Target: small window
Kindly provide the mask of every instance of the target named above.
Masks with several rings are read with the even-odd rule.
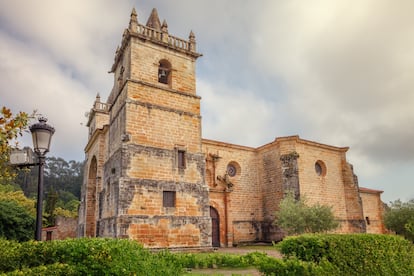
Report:
[[[237,171],[236,167],[232,164],[229,164],[227,167],[227,173],[230,177],[234,177],[236,175]]]
[[[185,151],[183,150],[178,150],[177,155],[178,153],[177,159],[178,157],[178,168],[183,169],[186,167]]]
[[[323,161],[318,160],[315,164],[315,171],[318,176],[325,176],[326,174],[326,166]]]
[[[236,177],[234,176],[240,175],[241,171],[241,167],[240,166],[237,162],[233,161],[229,162],[231,163],[228,163],[226,171],[226,174],[231,177]]]
[[[167,60],[162,60],[159,62],[158,73],[158,82],[160,83],[169,84],[170,81],[171,65]]]
[[[368,216],[365,218],[366,220],[367,225],[370,225],[370,220]]]
[[[175,207],[176,203],[176,192],[174,191],[163,191],[163,207]]]

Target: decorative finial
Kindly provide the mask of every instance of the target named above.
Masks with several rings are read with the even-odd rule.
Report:
[[[131,12],[129,24],[129,30],[136,32],[137,30],[138,23],[137,14],[135,8],[133,8]]]
[[[195,35],[193,31],[191,30],[189,35],[189,39],[191,42],[195,42]]]
[[[168,25],[165,19],[164,19],[162,24],[161,27],[161,31],[165,33],[168,33]]]
[[[195,36],[192,30],[191,30],[189,35],[189,39],[188,50],[191,51],[195,52],[196,50],[196,43]]]

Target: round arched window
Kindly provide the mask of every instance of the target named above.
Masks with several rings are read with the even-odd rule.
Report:
[[[317,162],[316,160],[315,167],[315,171],[318,176],[325,176],[326,174],[326,166],[323,161],[319,160]]]
[[[235,164],[228,164],[227,169],[227,173],[230,177],[234,177],[237,173],[237,170],[235,166],[233,165]]]

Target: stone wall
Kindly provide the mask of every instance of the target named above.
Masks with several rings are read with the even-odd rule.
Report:
[[[343,148],[326,145],[301,139],[297,135],[292,137],[278,138],[277,140],[281,149],[285,148],[291,151],[293,143],[295,149],[292,151],[298,154],[297,162],[299,171],[300,195],[305,196],[309,204],[314,204],[318,203],[324,205],[332,206],[334,215],[341,223],[340,227],[335,231],[342,233],[355,232],[364,232],[364,227],[362,213],[362,207],[358,191],[358,183],[355,183],[355,179],[351,167],[346,161],[346,152],[349,148]],[[283,146],[286,142],[287,146]]]
[[[278,209],[279,204],[282,199],[284,194],[283,181],[282,164],[280,160],[280,148],[274,142],[260,147],[257,151],[257,157],[258,161],[257,168],[259,176],[259,182],[262,186],[263,202],[262,204],[264,217],[262,230],[263,234],[263,241],[281,240],[282,234],[278,228],[273,223],[275,219],[275,213]]]
[[[48,240],[61,240],[69,238],[75,238],[77,235],[78,218],[69,218],[60,216],[56,216],[55,226],[51,227],[43,228],[42,231],[42,239],[43,241]]]
[[[363,206],[363,215],[365,219],[366,225],[366,233],[386,233],[383,219],[384,209],[384,204],[381,200],[381,195],[382,191],[364,188],[359,188]]]
[[[252,148],[240,146],[203,139],[203,151],[207,159],[207,163],[206,168],[209,180],[208,184],[210,188],[210,205],[218,210],[220,217],[220,240],[223,245],[231,246],[239,243],[257,241],[263,241],[261,226],[263,219],[263,211],[262,204],[263,200],[262,187],[259,183],[258,178],[256,151]],[[227,167],[230,165],[235,169],[234,176],[230,175]]]
[[[167,46],[164,40],[157,40],[157,30],[150,29],[132,24],[124,34],[121,46],[117,51],[114,64],[112,68],[115,78],[114,86],[108,101],[110,105],[110,118],[108,142],[109,146],[109,155],[105,164],[104,184],[99,195],[99,212],[98,232],[100,236],[126,237],[135,239],[152,248],[211,247],[211,220],[209,214],[208,190],[204,181],[205,173],[205,159],[201,151],[201,130],[200,99],[195,90],[195,60],[199,55],[192,52]],[[159,67],[162,60],[171,65],[168,83],[159,82]],[[174,194],[174,206],[164,207],[164,193]],[[149,32],[144,35],[140,30]]]
[[[168,48],[134,36],[131,42],[131,79],[140,80],[147,83],[158,83],[158,69],[159,61],[164,59],[169,61],[172,65],[173,71],[172,69],[171,83],[162,86],[175,90],[196,95],[195,66],[195,58],[191,53],[183,54],[182,52],[178,52],[175,48]]]

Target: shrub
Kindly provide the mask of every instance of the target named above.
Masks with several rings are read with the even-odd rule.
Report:
[[[302,261],[312,262],[319,264],[327,261],[339,269],[343,275],[413,275],[414,271],[414,248],[411,242],[399,236],[385,235],[363,234],[337,235],[332,234],[330,235],[306,235],[287,238],[277,245],[286,258],[295,257]]]
[[[3,238],[21,241],[26,241],[34,237],[34,233],[33,231],[35,223],[35,219],[23,206],[19,205],[16,201],[8,200],[0,200],[0,237],[5,237]]]
[[[414,199],[407,202],[403,202],[399,200],[390,203],[389,207],[386,211],[384,217],[384,222],[386,227],[391,230],[398,234],[403,236],[408,239],[414,242]]]
[[[283,276],[288,275],[292,276],[301,275],[311,275],[315,276],[320,275],[320,276],[325,275],[342,275],[341,271],[335,266],[327,261],[323,261],[319,263],[305,262],[294,258],[292,259],[281,260],[279,259],[273,259],[269,258],[264,262],[260,263],[258,267],[261,272],[266,275],[274,275]]]
[[[340,275],[340,270],[332,264],[326,261],[318,263],[306,262],[296,259],[291,259],[283,260],[270,257],[267,254],[259,252],[253,252],[245,255],[237,255],[213,253],[195,254],[178,254],[174,255],[179,263],[184,267],[191,268],[208,268],[219,267],[236,268],[255,267],[265,275],[316,275]]]
[[[289,235],[296,234],[325,232],[337,228],[339,224],[335,219],[332,211],[332,207],[318,204],[312,205],[313,206],[308,205],[305,196],[298,200],[295,198],[293,193],[288,193],[284,199],[279,203],[279,211],[275,213],[277,218],[274,223],[280,227]]]
[[[223,267],[240,268],[254,266],[259,258],[263,256],[267,256],[266,254],[257,252],[253,252],[243,256],[241,255],[226,254],[214,253],[182,253],[174,254],[175,261],[180,264],[181,267],[190,268],[204,268]]]
[[[16,241],[3,239],[1,237],[0,242],[0,248],[3,250],[0,250],[0,272],[11,271],[17,268],[20,261],[20,252],[22,251],[21,246],[21,244]]]
[[[36,274],[34,271],[53,271],[52,269],[57,267],[64,272],[63,274],[76,275],[174,275],[180,275],[182,268],[178,263],[171,262],[172,258],[170,253],[165,252],[161,255],[157,254],[153,254],[134,241],[114,239],[77,239],[69,240],[44,242],[31,241],[20,244],[2,240],[2,245],[9,245],[13,249],[11,254],[0,254],[0,271],[7,272],[13,271],[14,275],[30,271]]]
[[[67,276],[74,275],[78,275],[77,270],[75,265],[72,265],[57,263],[49,265],[42,265],[37,267],[29,268],[24,268],[20,270],[16,270],[12,272],[7,273],[7,275],[12,276],[25,275],[23,276],[34,275],[63,275]]]

